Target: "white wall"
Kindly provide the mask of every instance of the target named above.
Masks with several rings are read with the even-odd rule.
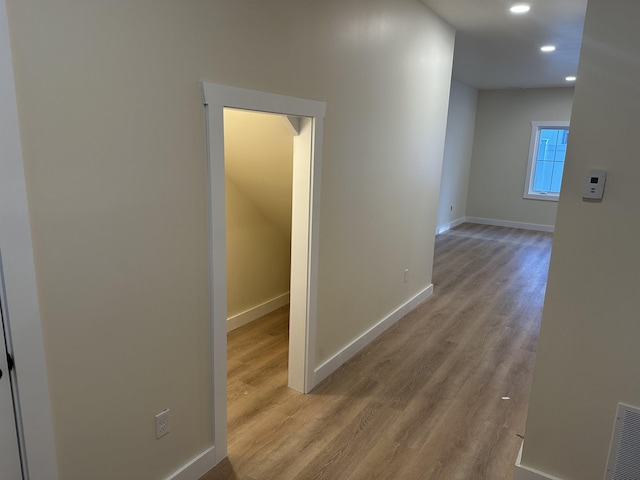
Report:
[[[640,323],[637,318],[640,307],[640,254],[640,207],[637,184],[640,177],[640,137],[636,128],[640,113],[640,31],[636,25],[640,14],[640,3],[622,0],[589,0],[575,96],[562,196],[560,200],[536,365],[522,460],[525,465],[565,480],[602,480],[604,473],[617,403],[623,402],[640,407]],[[601,204],[581,200],[583,176],[588,168],[602,168],[608,171],[605,195]]]
[[[250,199],[233,181],[227,178],[226,182],[227,240],[227,309],[229,318],[289,292],[290,264],[290,240]]]
[[[287,237],[291,237],[291,227],[293,168],[293,130],[284,116],[238,110],[227,108],[224,112],[224,133],[225,175],[237,184],[263,212],[266,217]]]
[[[556,218],[557,202],[523,198],[531,134],[531,121],[570,120],[573,88],[550,88],[545,89],[509,90],[487,90],[479,91],[467,205],[467,216],[479,218],[536,225],[553,226]]]
[[[206,81],[327,101],[323,146],[316,352],[321,363],[430,284],[454,37],[453,30],[415,0],[357,0],[346,2],[207,0],[160,2],[150,0],[78,1],[9,0],[8,8],[35,262],[60,479],[161,479],[211,445],[208,241],[205,130],[200,81]],[[154,415],[166,407],[172,410],[172,432],[158,441],[154,434]],[[410,269],[410,283],[403,283],[403,271]]]
[[[438,231],[445,231],[448,227],[463,221],[466,214],[467,196],[474,135],[478,93],[476,89],[453,80],[450,94],[446,136],[440,192],[437,223]]]
[[[224,111],[224,139],[226,186],[227,282],[227,316],[231,317],[288,293],[289,289],[291,258],[291,206],[293,163],[293,135],[285,123],[284,117],[230,109]]]

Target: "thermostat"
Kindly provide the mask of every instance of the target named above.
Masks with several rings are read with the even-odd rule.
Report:
[[[587,171],[584,181],[582,197],[586,199],[602,199],[606,180],[606,171],[592,169]]]

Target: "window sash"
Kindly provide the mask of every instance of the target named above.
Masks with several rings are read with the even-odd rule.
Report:
[[[564,121],[542,122],[534,121],[532,125],[531,139],[524,193],[524,198],[557,201],[559,196],[566,152],[566,147],[569,130],[569,122]]]

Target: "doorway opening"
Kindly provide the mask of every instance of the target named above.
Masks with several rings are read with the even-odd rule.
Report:
[[[286,116],[224,108],[224,127],[227,263],[227,296],[228,330],[232,331],[278,308],[289,304],[292,218],[293,150],[293,139],[296,134]]]
[[[293,138],[299,134],[290,119],[281,115],[224,108],[224,142],[225,164],[227,264],[227,413],[228,439],[231,447],[234,437],[241,429],[247,418],[246,411],[262,410],[263,404],[253,400],[273,395],[287,386],[287,377],[291,249],[293,166]]]
[[[293,117],[290,122],[297,127],[298,135],[294,137],[293,158],[290,306],[288,386],[305,394],[314,387],[315,341],[315,323],[317,288],[319,194],[322,129],[326,103],[209,83],[202,83],[203,102],[206,110],[210,206],[210,266],[211,288],[211,325],[213,437],[215,461],[219,462],[227,457],[227,305],[224,134],[224,109],[228,108],[278,114]]]

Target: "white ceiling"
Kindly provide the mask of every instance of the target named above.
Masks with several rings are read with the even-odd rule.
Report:
[[[480,89],[519,88],[567,86],[565,76],[576,75],[587,0],[419,0],[457,30],[454,58],[453,79]],[[507,9],[517,3],[527,3],[531,5],[530,13],[522,15],[513,15]],[[554,44],[558,49],[552,53],[541,53],[540,46]]]

